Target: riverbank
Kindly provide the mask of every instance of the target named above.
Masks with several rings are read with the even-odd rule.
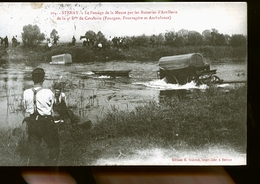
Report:
[[[214,165],[236,165],[245,164],[246,146],[246,85],[235,89],[227,91],[217,90],[213,86],[203,93],[194,93],[192,98],[180,98],[176,96],[166,102],[158,103],[152,100],[139,105],[133,110],[122,110],[115,108],[105,114],[104,118],[92,127],[73,126],[70,124],[61,124],[59,133],[61,142],[61,155],[59,163],[60,166],[107,165],[151,165],[155,164],[168,165],[206,165],[210,163]],[[6,130],[1,130],[0,164],[3,166],[23,166],[27,165],[28,159],[27,144],[25,131],[18,131],[14,133],[13,128]],[[193,160],[184,162],[184,158]],[[44,142],[41,146],[46,149]],[[159,158],[163,159],[155,161]]]
[[[105,48],[87,47],[83,47],[79,44],[75,46],[70,46],[62,44],[61,45],[49,47],[43,45],[31,48],[21,46],[15,47],[10,47],[6,49],[1,47],[0,59],[1,57],[1,64],[16,63],[23,63],[29,66],[34,66],[40,63],[48,63],[51,61],[51,57],[55,55],[67,53],[72,55],[72,59],[73,63],[105,62],[106,61],[119,61],[123,60],[128,61],[134,61],[149,62],[153,61],[157,62],[160,58],[164,56],[185,54],[190,53],[201,53],[207,62],[213,62],[221,63],[226,62],[247,62],[246,58],[247,52],[246,48],[242,47],[236,47],[236,48],[225,46],[193,46],[180,47],[160,46],[153,47],[151,46],[143,47],[121,48],[113,47]]]
[[[60,79],[62,73],[62,79],[69,84],[69,89],[66,93],[70,102],[84,108],[87,114],[92,107],[95,113],[102,114],[102,118],[98,118],[92,128],[88,127],[74,126],[70,124],[60,124],[61,151],[60,166],[139,164],[158,164],[176,165],[184,163],[177,161],[186,158],[191,159],[196,158],[194,164],[200,165],[202,163],[207,164],[207,162],[197,162],[196,159],[227,159],[228,162],[214,162],[213,164],[227,165],[237,164],[238,160],[243,165],[246,152],[246,84],[243,88],[235,84],[236,88],[230,90],[226,89],[221,90],[215,86],[204,90],[194,90],[185,98],[181,95],[174,95],[172,99],[162,103],[160,94],[155,90],[158,86],[150,88],[156,78],[156,71],[158,67],[155,63],[146,61],[135,63],[131,61],[97,62],[74,64],[68,67],[64,66],[50,65],[45,57],[56,50],[36,51],[44,48],[27,48],[19,47],[7,49],[8,58],[12,65],[2,73],[2,94],[4,99],[2,107],[7,106],[6,110],[14,110],[20,107],[18,103],[22,90],[27,84],[27,79],[31,74],[32,66],[43,66],[46,70],[47,78],[45,83],[49,88],[55,80]],[[15,110],[11,115],[16,118],[14,122],[8,122],[9,128],[1,130],[0,164],[4,166],[27,166],[28,158],[26,132],[26,126],[12,126],[10,124],[21,125],[22,114],[17,115]],[[112,68],[119,62],[125,67],[133,69],[131,77],[126,79],[108,79],[96,78],[87,74],[93,69]],[[219,73],[220,78],[228,79],[232,77],[238,78],[246,76],[246,65],[236,67],[225,63],[220,66],[212,65]],[[159,99],[155,101],[149,96],[154,92]],[[43,157],[47,156],[45,144],[43,142]],[[90,88],[97,89],[96,91],[85,91]],[[104,111],[104,107],[111,107],[109,111]],[[11,114],[3,111],[3,117]],[[75,50],[83,49],[76,45]],[[26,72],[26,65],[31,68]],[[8,96],[13,97],[7,101]],[[127,109],[122,110],[121,105]],[[171,160],[176,158],[176,163]],[[12,68],[17,65],[17,69]],[[17,131],[13,132],[15,127]],[[153,161],[158,159],[157,163]]]

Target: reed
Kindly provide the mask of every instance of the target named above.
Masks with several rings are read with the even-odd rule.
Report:
[[[60,124],[61,155],[59,164],[64,166],[83,165],[92,165],[97,159],[102,158],[117,157],[127,153],[133,155],[133,150],[158,147],[169,149],[181,150],[186,149],[197,150],[201,148],[208,148],[215,145],[220,145],[231,148],[236,151],[242,153],[246,153],[246,91],[246,87],[241,87],[227,91],[216,90],[212,87],[203,92],[196,92],[191,96],[185,98],[176,96],[167,101],[161,102],[157,102],[152,99],[139,105],[133,110],[128,109],[122,110],[115,106],[111,106],[108,110],[102,110],[103,118],[91,127],[75,126],[68,124]],[[26,151],[26,142],[21,133],[21,137],[12,135],[12,129],[7,130],[1,130],[1,142],[0,147],[1,159],[1,165],[26,165],[27,160]]]

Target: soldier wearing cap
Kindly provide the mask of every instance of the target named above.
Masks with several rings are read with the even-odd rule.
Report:
[[[62,92],[62,87],[61,83],[57,82],[55,82],[53,88],[54,88],[55,100],[53,107],[54,112],[58,112],[57,113],[61,119],[62,120],[66,119],[70,119],[71,123],[75,124],[80,122],[81,121],[80,117],[76,116],[73,112],[73,111],[68,108],[67,105],[67,99],[65,93]],[[55,118],[56,120],[56,117]]]
[[[24,107],[26,111],[30,116],[28,124],[28,141],[30,145],[30,160],[29,165],[36,165],[45,164],[43,165],[53,166],[57,165],[60,152],[60,144],[57,126],[56,125],[52,116],[53,109],[53,105],[55,100],[53,92],[49,89],[42,88],[42,85],[44,81],[45,73],[42,68],[35,68],[32,73],[32,79],[34,83],[33,87],[25,90],[23,94],[23,99]],[[42,152],[41,147],[41,141],[44,140],[49,150],[49,157],[46,161],[41,159]]]

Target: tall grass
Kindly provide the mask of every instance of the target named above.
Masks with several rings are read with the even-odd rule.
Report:
[[[102,134],[106,134],[108,132],[112,133],[117,137],[131,137],[150,142],[159,141],[158,144],[165,146],[173,145],[180,139],[186,142],[188,146],[202,147],[208,144],[223,144],[233,146],[239,150],[245,148],[246,142],[246,96],[245,89],[240,89],[238,90],[233,90],[227,93],[218,91],[212,91],[197,95],[196,98],[188,99],[183,99],[175,98],[163,104],[158,104],[152,101],[136,108],[135,111],[129,112],[124,112],[116,109],[108,113],[105,119],[98,125],[103,130]]]
[[[192,98],[182,98],[174,97],[170,100],[166,101],[162,103],[158,103],[152,100],[142,105],[136,107],[134,111],[122,111],[115,107],[111,110],[107,112],[103,120],[93,127],[93,129],[82,135],[80,137],[88,142],[85,154],[89,157],[93,156],[92,148],[97,151],[95,152],[102,155],[102,157],[111,156],[117,156],[118,150],[122,150],[128,153],[135,149],[140,149],[158,147],[181,149],[189,148],[194,150],[217,145],[222,145],[233,149],[244,154],[246,150],[246,88],[244,87],[226,92],[217,90],[212,87],[207,92],[194,94]]]
[[[114,157],[118,156],[119,150],[125,153],[133,153],[133,150],[156,147],[180,149],[190,148],[194,150],[217,145],[221,145],[232,148],[238,152],[245,153],[246,149],[246,87],[239,87],[239,89],[233,89],[228,92],[217,90],[212,88],[204,92],[196,92],[191,96],[184,98],[174,97],[170,100],[158,103],[152,100],[137,107],[133,111],[127,110],[122,111],[113,105],[105,114],[104,118],[92,127],[82,125],[80,126],[74,126],[71,124],[59,124],[59,132],[61,143],[61,148],[60,165],[91,165],[97,158]],[[1,160],[1,165],[26,165],[28,159],[26,151],[28,146],[23,136],[12,136],[11,130],[5,131],[1,130],[1,144],[0,148]]]

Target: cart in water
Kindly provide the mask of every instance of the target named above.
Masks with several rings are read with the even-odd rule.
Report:
[[[216,74],[216,70],[210,70],[210,65],[206,62],[201,54],[197,53],[191,53],[189,54],[170,56],[161,57],[159,60],[159,70],[158,72],[160,79],[165,79],[167,83],[177,84],[181,84],[182,85],[188,83],[192,81],[196,82],[197,85],[204,84],[211,85],[209,84],[217,83],[221,83],[222,81],[219,77],[214,74]]]
[[[72,58],[71,54],[59,54],[61,55],[56,55],[52,56],[52,62],[51,60],[50,64],[55,65],[68,65],[72,64]]]

